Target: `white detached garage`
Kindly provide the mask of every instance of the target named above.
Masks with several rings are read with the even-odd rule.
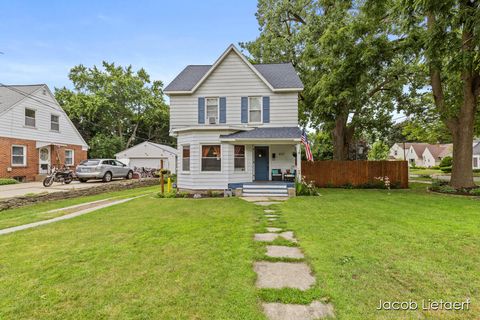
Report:
[[[127,149],[119,152],[115,154],[116,159],[125,163],[132,168],[137,167],[152,168],[159,169],[161,164],[161,160],[163,160],[163,167],[176,174],[176,163],[177,149],[164,145],[148,142],[144,142]]]

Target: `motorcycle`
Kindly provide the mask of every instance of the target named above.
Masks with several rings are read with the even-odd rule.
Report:
[[[50,187],[53,183],[54,182],[58,182],[68,184],[72,182],[74,178],[73,173],[73,171],[69,169],[64,167],[63,169],[58,169],[54,167],[53,169],[52,167],[52,171],[43,181],[44,188],[45,187]]]

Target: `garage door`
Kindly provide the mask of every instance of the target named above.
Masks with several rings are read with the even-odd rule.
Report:
[[[160,164],[161,158],[130,158],[129,166],[132,168],[134,167],[138,167],[153,168],[158,169],[160,168]],[[168,159],[164,159],[164,168],[168,168]]]

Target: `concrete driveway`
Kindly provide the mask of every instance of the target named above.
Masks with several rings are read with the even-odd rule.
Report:
[[[74,189],[90,188],[104,183],[99,180],[89,181],[85,183],[81,183],[77,181],[74,181],[67,185],[67,184],[54,183],[52,186],[47,188],[43,186],[42,182],[32,182],[22,183],[11,185],[6,185],[0,186],[0,199],[10,198],[18,196],[22,196],[35,194],[42,193],[62,192]],[[116,183],[113,181],[109,183]]]

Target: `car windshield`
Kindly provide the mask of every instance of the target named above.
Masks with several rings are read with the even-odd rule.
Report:
[[[96,166],[98,165],[100,161],[98,160],[93,159],[93,160],[91,159],[89,160],[85,160],[80,163],[81,166]]]

